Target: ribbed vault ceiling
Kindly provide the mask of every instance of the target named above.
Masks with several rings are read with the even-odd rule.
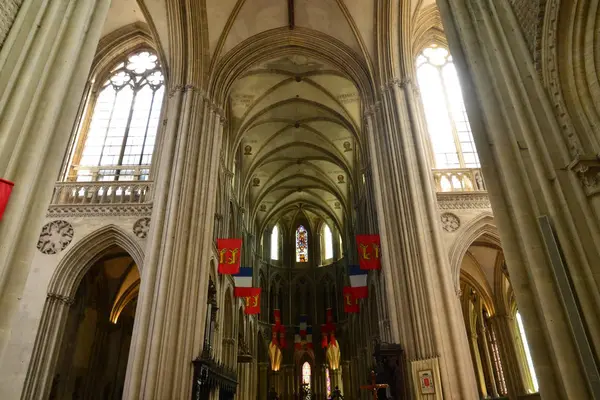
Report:
[[[230,119],[235,143],[243,152],[241,163],[238,167],[243,180],[243,192],[249,196],[253,216],[260,226],[283,219],[293,219],[300,210],[309,218],[319,217],[335,222],[340,228],[351,203],[350,196],[354,182],[355,151],[360,142],[360,99],[355,85],[333,67],[320,61],[300,56],[286,56],[265,62],[250,69],[234,84],[230,97]]]

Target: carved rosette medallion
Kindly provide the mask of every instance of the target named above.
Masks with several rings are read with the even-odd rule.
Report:
[[[441,215],[441,220],[443,229],[448,232],[453,232],[457,230],[460,226],[460,220],[455,214],[449,213],[445,213]]]
[[[37,247],[40,252],[44,254],[57,254],[66,248],[72,241],[74,234],[74,230],[71,224],[63,220],[56,220],[50,222],[43,226],[38,240]]]
[[[136,221],[133,226],[133,232],[137,237],[141,239],[145,239],[147,236],[149,231],[150,225],[150,218],[146,217],[145,218],[141,218]]]

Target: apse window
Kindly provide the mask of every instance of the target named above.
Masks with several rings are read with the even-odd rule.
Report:
[[[447,49],[433,45],[424,50],[417,59],[417,76],[425,113],[428,128],[433,148],[435,167],[439,169],[474,168],[479,168],[480,165],[467,115],[455,66]]]
[[[324,245],[324,260],[328,260],[333,258],[333,247],[332,234],[331,230],[327,224],[325,224],[324,227],[323,231]]]
[[[275,225],[272,230],[271,237],[271,259],[274,260],[278,260],[279,258],[279,230],[278,225]]]
[[[302,224],[296,229],[296,262],[302,262],[300,263],[308,262],[308,233],[306,229]]]
[[[84,181],[115,181],[147,180],[156,138],[165,88],[164,79],[157,56],[153,52],[145,50],[134,53],[116,63],[106,76],[99,80],[100,85],[92,88],[89,104],[88,115],[81,121],[79,139],[74,151],[70,168],[67,174],[69,180]]]

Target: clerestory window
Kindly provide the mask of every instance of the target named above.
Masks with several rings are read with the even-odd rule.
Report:
[[[147,180],[156,138],[165,89],[163,76],[157,56],[150,50],[140,50],[115,63],[108,73],[93,90],[89,104],[89,110],[81,124],[79,138],[76,145],[68,175],[68,180],[85,181],[114,181]]]
[[[452,58],[447,49],[433,45],[424,50],[417,58],[417,77],[423,103],[428,128],[433,148],[435,168],[442,169],[469,168],[479,168],[480,165],[467,115],[457,74]]]

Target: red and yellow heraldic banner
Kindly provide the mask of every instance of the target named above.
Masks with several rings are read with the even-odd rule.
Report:
[[[357,235],[356,237],[360,269],[367,270],[377,270],[381,269],[380,256],[381,258],[380,239],[380,235]]]
[[[0,178],[0,220],[1,220],[5,209],[12,191],[14,184],[13,182]]]
[[[242,244],[242,239],[217,239],[217,245],[219,256],[218,272],[221,274],[235,274],[239,273],[240,267]]]
[[[359,313],[359,304],[352,287],[343,287],[344,307],[344,311],[347,313]]]
[[[245,302],[245,314],[260,314],[260,302],[261,288],[247,288],[250,289],[247,296],[244,296]]]

